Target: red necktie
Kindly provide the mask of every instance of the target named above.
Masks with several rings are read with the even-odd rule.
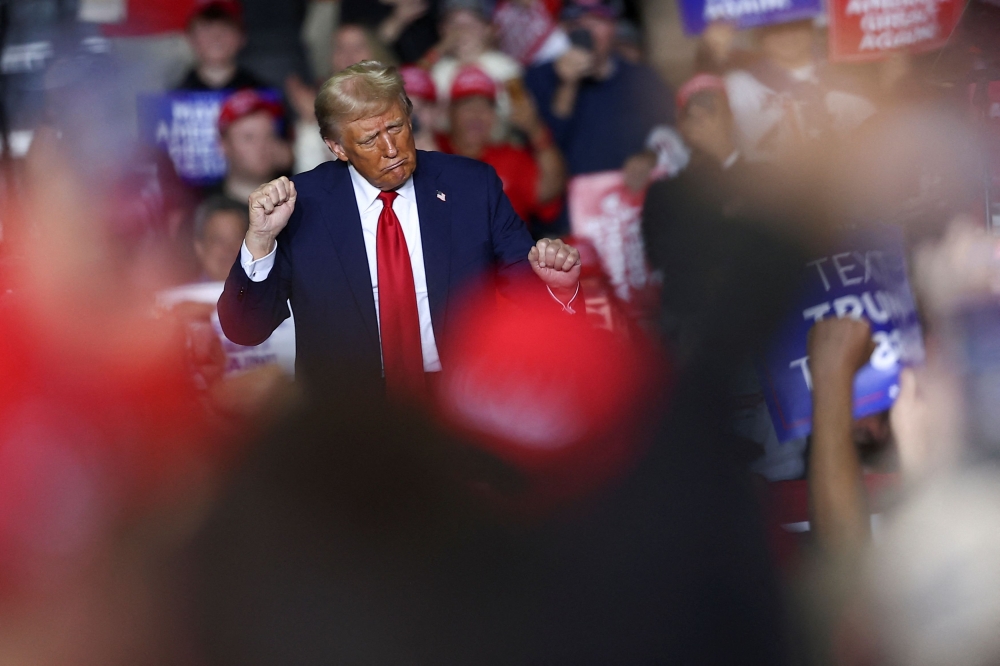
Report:
[[[396,398],[419,397],[425,388],[420,328],[413,274],[405,237],[392,205],[398,193],[392,191],[379,193],[378,198],[384,204],[379,218],[376,237],[380,330],[383,366],[388,396]]]

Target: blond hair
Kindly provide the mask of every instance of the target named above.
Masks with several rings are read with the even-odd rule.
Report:
[[[315,112],[323,139],[337,139],[341,127],[344,123],[385,112],[398,101],[408,116],[412,111],[412,103],[405,92],[402,78],[396,68],[373,60],[367,60],[343,69],[325,82],[318,92],[315,103]]]

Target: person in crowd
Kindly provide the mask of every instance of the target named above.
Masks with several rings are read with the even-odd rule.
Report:
[[[267,340],[252,346],[237,345],[225,337],[218,320],[217,305],[224,283],[237,257],[249,226],[247,205],[218,194],[206,199],[195,211],[193,248],[199,268],[197,280],[157,293],[157,305],[164,312],[171,312],[188,320],[191,357],[189,361],[196,367],[201,364],[197,358],[216,343],[221,344],[224,374],[229,377],[248,374],[265,367],[280,368],[279,372],[289,378],[294,377],[295,344],[294,321],[292,316],[285,320]],[[249,399],[258,390],[268,390],[274,377],[270,371],[258,376],[259,385],[254,379],[241,384],[238,389],[249,392],[236,402]]]
[[[863,95],[855,82],[837,73],[818,58],[813,27],[809,20],[764,27],[760,37],[762,58],[744,70],[732,72],[726,76],[728,94],[738,130],[741,147],[750,160],[778,160],[817,142],[828,142],[845,136],[875,112],[875,106]]]
[[[324,162],[335,159],[323,142],[315,114],[316,88],[303,82],[301,78],[294,76],[286,80],[286,94],[296,112],[294,173],[307,171]],[[394,65],[395,59],[390,50],[383,44],[372,30],[361,24],[341,23],[333,33],[331,47],[331,71],[335,73],[362,61],[373,60]]]
[[[459,314],[459,294],[493,286],[496,279],[501,289],[520,279],[552,308],[585,315],[573,307],[579,293],[580,253],[560,241],[533,240],[512,208],[493,169],[468,159],[415,149],[408,101],[399,72],[378,62],[364,62],[333,75],[319,92],[316,108],[325,141],[338,158],[292,180],[281,177],[258,188],[250,195],[250,228],[219,302],[220,320],[227,337],[238,344],[258,344],[289,316],[288,300],[296,316],[296,370],[313,389],[323,389],[325,364],[349,359],[356,364],[359,390],[383,391],[394,399],[413,399],[425,393],[428,374],[447,367],[447,350],[442,347],[449,331],[445,313]]]
[[[445,151],[483,161],[494,168],[503,183],[504,191],[518,215],[525,221],[551,222],[560,212],[561,197],[565,187],[565,165],[548,129],[541,120],[531,99],[526,96],[516,101],[512,118],[515,125],[528,139],[530,149],[513,145],[508,142],[497,143],[492,139],[497,120],[496,107],[496,84],[489,76],[474,66],[469,66],[460,71],[453,82],[450,98],[450,134],[442,142]]]
[[[621,13],[620,6],[612,1],[590,2],[571,0],[562,13],[574,46],[554,62],[530,68],[525,75],[525,82],[564,155],[571,176],[625,168],[629,185],[638,190],[645,186],[656,162],[654,156],[646,150],[647,140],[656,126],[673,124],[673,99],[666,85],[652,69],[624,61],[614,55],[615,22]]]
[[[498,100],[497,105],[500,122],[496,129],[501,135],[506,132],[510,109],[510,97],[507,86],[517,86],[521,75],[521,67],[514,59],[495,48],[493,44],[493,31],[490,19],[491,5],[488,0],[445,0],[442,8],[441,41],[427,59],[433,62],[430,72],[437,88],[439,100],[447,101],[452,84],[460,69],[468,65],[474,65],[491,77],[498,85]]]
[[[234,201],[228,197],[221,195],[216,195],[203,202],[195,212],[194,235],[194,248],[203,280],[221,282],[225,280],[239,251],[249,225],[246,205]]]
[[[559,24],[558,20],[562,5],[562,0],[500,0],[493,14],[493,25],[496,33],[499,49],[525,67],[535,64],[543,64],[559,57],[570,47],[568,36]]]
[[[616,24],[614,52],[618,58],[635,65],[641,64],[644,60],[644,47],[642,35],[638,26],[630,20],[622,18]]]
[[[350,66],[366,60],[375,60],[388,64],[395,64],[395,59],[391,51],[370,28],[360,24],[342,24],[337,27],[332,37],[331,60],[331,72],[336,73]]]
[[[441,125],[441,112],[434,83],[429,74],[425,69],[412,65],[408,65],[400,68],[405,90],[412,104],[412,114],[413,130],[415,146],[418,150],[441,150],[436,134]]]
[[[661,321],[666,335],[677,340],[682,348],[696,343],[698,332],[697,320],[706,303],[712,299],[714,278],[711,273],[717,265],[711,258],[725,249],[726,230],[735,225],[752,226],[777,197],[777,176],[771,166],[746,162],[737,146],[732,114],[729,109],[724,81],[719,77],[703,74],[694,77],[681,87],[677,96],[678,126],[692,153],[689,165],[676,178],[653,183],[647,192],[642,219],[644,245],[650,265],[663,276]]]
[[[855,375],[868,361],[875,348],[869,322],[846,317],[824,319],[810,329],[808,343],[809,363],[813,389],[813,426],[808,463],[810,505],[814,526],[813,530],[818,542],[834,550],[860,550],[871,536],[868,508],[864,503],[861,461],[854,441],[853,386]]]
[[[220,143],[227,162],[227,172],[223,182],[209,193],[220,193],[238,202],[246,202],[250,194],[262,183],[266,182],[291,166],[292,154],[287,143],[280,138],[276,125],[281,116],[281,109],[274,103],[267,100],[254,90],[246,89],[235,93],[223,104],[218,121]]]
[[[421,60],[425,55],[438,41],[438,0],[340,0],[340,20],[342,24],[354,24],[367,26],[373,30],[381,43],[388,45],[401,63],[415,63]]]
[[[195,64],[178,86],[179,90],[203,91],[251,88],[263,88],[266,84],[254,74],[238,65],[237,58],[246,41],[242,20],[242,8],[237,0],[205,0],[197,3],[188,22],[187,37],[195,58]]]
[[[314,0],[284,0],[277,2],[270,0],[241,0],[243,7],[243,21],[246,37],[246,44],[239,56],[240,65],[261,77],[269,87],[281,90],[289,76],[297,76],[306,82],[314,78],[307,57],[302,35],[309,4]]]
[[[736,26],[730,22],[720,21],[713,21],[707,25],[704,31],[700,36],[696,47],[694,67],[696,73],[708,73],[722,76],[734,70],[748,68],[754,61],[754,54],[737,46],[736,41],[738,32]]]

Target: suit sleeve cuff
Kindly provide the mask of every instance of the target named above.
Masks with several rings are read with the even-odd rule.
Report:
[[[555,295],[550,287],[546,286],[548,292],[554,301],[555,300],[561,307],[563,312],[570,314],[575,314],[578,312],[572,306],[577,299],[580,291],[580,283],[578,282],[575,292],[568,302],[564,303],[558,298]]]
[[[254,282],[261,282],[267,278],[274,265],[277,246],[276,240],[274,247],[269,254],[257,260],[254,260],[244,241],[241,248],[240,257],[241,264],[249,279]]]

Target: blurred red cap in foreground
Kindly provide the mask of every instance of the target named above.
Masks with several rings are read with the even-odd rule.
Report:
[[[537,515],[590,497],[627,473],[643,452],[656,406],[661,404],[669,372],[657,347],[643,338],[628,339],[588,324],[585,317],[563,314],[538,284],[525,284],[526,297],[515,300],[519,305],[502,307],[479,306],[470,310],[448,348],[448,368],[437,387],[438,411],[446,426],[475,448],[498,461],[519,480],[514,491],[485,487],[490,500],[519,513]],[[576,305],[583,308],[582,297]]]

